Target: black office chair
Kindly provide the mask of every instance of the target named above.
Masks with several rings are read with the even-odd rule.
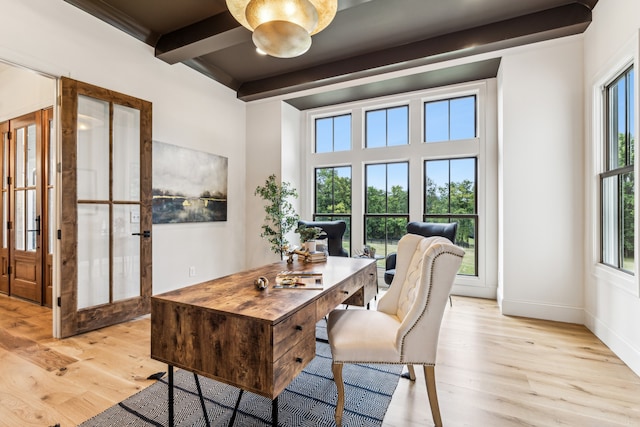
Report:
[[[349,255],[347,251],[342,246],[342,241],[346,228],[346,222],[341,220],[331,221],[310,221],[298,220],[298,228],[302,225],[309,227],[320,227],[326,234],[329,256],[337,256],[348,257]]]
[[[411,222],[406,225],[407,233],[421,235],[425,237],[440,236],[445,237],[455,244],[455,240],[456,236],[458,223],[439,223],[417,222]],[[384,280],[387,285],[391,284],[395,275],[396,253],[390,253],[385,260],[385,267]]]

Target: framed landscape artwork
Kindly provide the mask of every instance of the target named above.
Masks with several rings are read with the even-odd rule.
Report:
[[[227,192],[228,158],[213,154],[189,149],[153,140],[153,202],[152,215],[154,224],[223,221],[227,221]]]

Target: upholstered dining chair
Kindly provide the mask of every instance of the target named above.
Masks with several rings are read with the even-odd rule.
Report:
[[[352,310],[336,309],[329,314],[327,328],[332,357],[332,370],[338,394],[335,416],[336,424],[341,427],[345,399],[342,372],[343,365],[347,363],[364,363],[403,364],[408,366],[411,380],[415,380],[414,365],[422,365],[426,381],[426,386],[433,419],[436,426],[442,425],[436,391],[435,368],[438,339],[443,314],[452,285],[465,252],[443,237],[424,237],[409,233],[399,240],[396,273],[393,284],[379,300],[377,310]]]
[[[406,227],[407,233],[416,234],[426,237],[439,236],[445,237],[452,242],[455,243],[458,223],[437,223],[414,221],[408,223]],[[395,275],[396,261],[397,253],[390,253],[385,260],[385,267],[384,280],[387,285],[391,284]]]
[[[342,243],[343,236],[346,230],[346,222],[342,220],[330,221],[310,221],[298,220],[298,226],[303,225],[307,227],[320,227],[326,234],[329,256],[337,256],[348,257],[349,255],[347,251],[343,248]]]

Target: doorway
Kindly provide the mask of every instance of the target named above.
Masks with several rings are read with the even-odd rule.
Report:
[[[54,155],[52,148],[53,108],[40,110],[0,123],[2,142],[0,157],[1,181],[0,222],[0,292],[38,304],[52,307],[52,277],[53,236],[50,225],[51,214],[50,210],[54,187],[53,172],[52,168]]]

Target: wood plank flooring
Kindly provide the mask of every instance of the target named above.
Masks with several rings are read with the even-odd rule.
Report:
[[[453,306],[446,309],[441,332],[436,375],[442,418],[445,426],[640,426],[640,379],[583,326],[530,319],[501,316],[494,301],[453,296]],[[0,295],[0,426],[74,426],[151,384],[147,376],[159,371],[166,371],[166,366],[149,358],[149,340],[150,322],[148,317],[63,340],[51,339],[51,310]],[[415,383],[401,378],[384,421],[386,427],[433,426],[421,369],[416,369],[417,379]]]

